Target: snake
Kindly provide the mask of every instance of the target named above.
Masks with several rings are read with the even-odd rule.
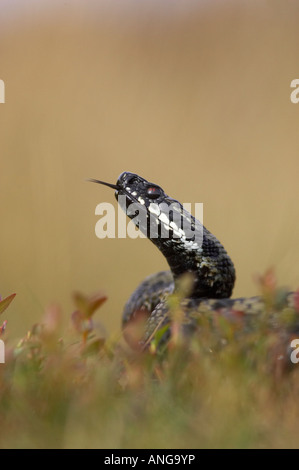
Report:
[[[125,171],[118,178],[116,184],[94,179],[90,181],[115,189],[115,196],[121,208],[148,240],[154,244],[167,261],[169,269],[148,276],[131,295],[125,305],[122,316],[122,324],[123,330],[143,312],[146,319],[141,341],[142,344],[149,344],[155,333],[171,322],[171,310],[169,304],[169,298],[177,293],[180,298],[180,307],[183,312],[182,330],[187,337],[197,329],[200,318],[204,315],[212,315],[212,320],[220,315],[232,323],[241,322],[241,330],[245,332],[253,330],[256,318],[265,310],[265,300],[260,296],[237,298],[231,298],[236,278],[235,267],[229,255],[220,241],[177,200],[167,195],[160,185],[150,182],[133,172]],[[294,309],[294,292],[286,292],[280,302],[280,309],[286,306]],[[185,276],[189,277],[188,287],[185,297],[182,287]],[[277,316],[271,316],[270,322],[273,329],[278,328]],[[298,322],[292,325],[292,335],[299,336]],[[290,340],[290,329],[286,328],[282,331],[286,342]],[[164,343],[170,339],[170,331],[168,327],[162,337]]]

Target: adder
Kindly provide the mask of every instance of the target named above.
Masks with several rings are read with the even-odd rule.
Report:
[[[115,196],[122,208],[149,240],[153,242],[168,262],[170,270],[158,272],[147,277],[132,294],[124,307],[122,323],[124,329],[142,312],[147,315],[147,319],[141,344],[147,345],[157,331],[171,322],[171,314],[168,301],[171,294],[179,292],[182,279],[188,272],[192,280],[188,293],[181,301],[180,307],[184,314],[182,329],[187,336],[197,328],[202,316],[208,314],[216,319],[219,314],[231,323],[241,323],[241,331],[246,333],[254,328],[257,316],[265,310],[264,298],[257,297],[231,299],[236,276],[233,262],[220,241],[185,209],[180,202],[168,196],[160,186],[150,182],[136,174],[126,171],[121,174],[115,184],[93,179],[89,180],[115,189]],[[292,337],[298,336],[299,331],[297,319],[283,329],[280,328],[279,316],[272,314],[269,318],[270,329],[279,329],[279,334],[283,336],[284,343],[288,345]],[[295,294],[291,292],[284,294],[280,300],[280,309],[287,306],[294,310],[295,318],[294,302]],[[164,343],[170,336],[170,330],[166,330],[163,339]]]

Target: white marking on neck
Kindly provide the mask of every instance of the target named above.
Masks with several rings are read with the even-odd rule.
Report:
[[[168,225],[169,227],[170,222],[168,218],[165,213],[161,213],[158,218],[159,218],[160,221]]]
[[[160,215],[160,210],[158,204],[152,203],[151,202],[148,208],[149,211],[155,215],[158,216]],[[160,217],[159,218],[161,221]]]

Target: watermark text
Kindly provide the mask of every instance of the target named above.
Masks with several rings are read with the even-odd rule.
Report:
[[[4,81],[0,79],[0,103],[5,103],[5,85]]]
[[[119,196],[118,201],[118,213],[116,217],[114,206],[111,203],[103,202],[97,205],[95,210],[95,214],[101,216],[97,222],[95,228],[96,236],[101,239],[106,238],[124,238],[128,237],[133,239],[138,238],[149,238],[153,239],[162,238],[182,239],[196,243],[201,246],[203,234],[203,203],[195,203],[195,218],[191,214],[191,203],[186,203],[182,206],[176,202],[171,204],[163,203],[151,203],[146,206],[141,203],[134,202],[127,205],[127,201],[125,196]],[[131,219],[127,224],[127,216]]]
[[[291,353],[290,358],[292,363],[297,364],[299,361],[299,338],[296,338],[292,340],[290,344],[291,348],[295,348],[294,349]]]
[[[6,363],[5,362],[5,345],[3,340],[0,340],[0,364]]]
[[[291,102],[295,104],[299,103],[299,79],[293,79],[291,82],[290,86],[291,88],[295,88],[291,93],[290,98]]]

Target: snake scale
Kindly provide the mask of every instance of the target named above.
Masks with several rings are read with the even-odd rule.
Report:
[[[241,320],[244,332],[251,328],[257,317],[264,309],[264,300],[260,297],[230,299],[236,278],[234,264],[220,241],[186,210],[180,202],[168,196],[160,186],[150,182],[136,174],[127,171],[122,173],[114,184],[92,179],[91,181],[108,186],[115,189],[115,196],[120,204],[120,195],[125,200],[122,208],[135,224],[156,246],[165,258],[170,268],[170,271],[161,271],[146,278],[131,295],[124,308],[122,322],[124,329],[141,311],[146,312],[148,316],[144,331],[142,343],[146,344],[160,328],[170,322],[170,311],[167,300],[170,294],[179,292],[181,279],[188,272],[192,279],[187,296],[180,303],[185,317],[181,327],[187,335],[196,329],[199,317],[207,312],[219,313],[229,321],[233,322]],[[282,333],[287,341],[298,334],[298,322],[290,329],[286,328]],[[294,293],[286,293],[282,304],[294,308]],[[271,325],[275,330],[275,316]],[[144,217],[136,217],[138,213],[142,213]],[[134,208],[130,210],[132,203]]]

